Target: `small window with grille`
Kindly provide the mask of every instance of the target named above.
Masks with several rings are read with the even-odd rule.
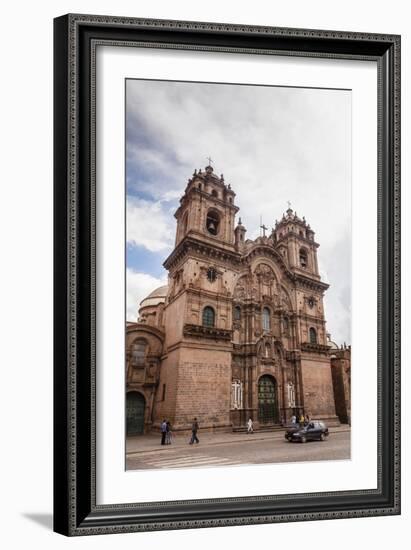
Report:
[[[270,330],[270,311],[268,307],[264,307],[263,309],[262,316],[262,320],[263,330],[268,331]]]

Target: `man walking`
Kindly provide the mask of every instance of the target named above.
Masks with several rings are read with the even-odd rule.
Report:
[[[191,439],[189,443],[190,445],[194,443],[194,442],[199,443],[199,438],[198,440],[197,434],[199,427],[199,425],[196,417],[194,420],[192,426],[192,434]]]
[[[247,424],[247,433],[253,433],[253,422],[251,417],[250,417]]]
[[[166,443],[167,425],[166,420],[165,418],[161,424],[161,445],[165,445]]]

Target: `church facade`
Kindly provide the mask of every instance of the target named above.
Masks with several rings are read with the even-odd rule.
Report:
[[[174,431],[188,431],[195,416],[202,430],[214,431],[240,429],[252,418],[256,429],[284,424],[294,415],[307,414],[312,418],[325,420],[329,425],[338,424],[332,368],[331,350],[327,336],[323,300],[328,285],[320,280],[317,255],[318,246],[313,230],[304,218],[300,218],[290,207],[268,235],[264,234],[254,240],[247,239],[241,217],[235,225],[235,217],[239,209],[235,202],[236,195],[223,176],[217,176],[210,165],[203,170],[196,170],[188,182],[175,215],[177,221],[175,247],[163,265],[168,271],[168,285],[157,289],[141,302],[136,323],[126,323],[126,378],[127,434],[156,431],[164,418],[170,421]],[[349,399],[346,376],[339,394]],[[350,366],[348,348],[344,372]],[[335,380],[340,381],[339,374],[334,373]]]

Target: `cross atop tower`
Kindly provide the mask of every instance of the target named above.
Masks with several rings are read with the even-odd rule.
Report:
[[[210,167],[211,165],[212,167],[212,162],[213,162],[212,158],[209,156],[207,157],[206,157],[208,161]]]
[[[265,231],[268,230],[268,227],[264,226],[266,225],[262,223],[262,218],[260,215],[260,227],[263,231],[263,235],[265,238],[266,234],[265,236]]]

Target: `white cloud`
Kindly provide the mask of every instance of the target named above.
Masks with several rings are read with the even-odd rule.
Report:
[[[334,243],[329,246],[320,247],[319,252],[322,267],[321,274],[322,279],[326,282],[330,284],[330,288],[326,291],[324,300],[327,329],[331,334],[333,340],[340,344],[344,342],[351,343],[351,235],[350,228],[347,228],[340,233],[340,237],[335,239]]]
[[[126,286],[127,290],[126,309],[126,320],[135,322],[137,320],[139,305],[142,300],[151,292],[157,288],[166,284],[167,284],[167,277],[161,278],[157,278],[145,273],[137,272],[127,268],[126,273]]]
[[[167,250],[173,245],[175,228],[174,218],[168,212],[163,210],[161,201],[153,202],[129,196],[127,199],[127,235],[126,239],[128,244],[142,246],[152,252],[157,252]]]

